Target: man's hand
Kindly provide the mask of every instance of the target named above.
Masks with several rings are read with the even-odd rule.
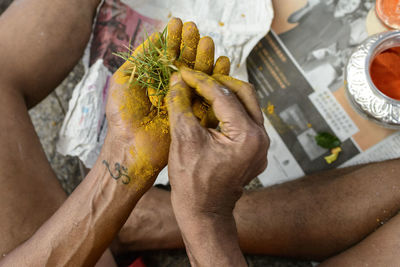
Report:
[[[263,125],[263,117],[251,85],[223,75],[215,75],[211,77],[203,73],[191,70],[187,68],[180,68],[180,74],[173,75],[170,85],[170,93],[168,97],[168,109],[170,118],[171,136],[172,140],[169,158],[169,176],[172,189],[172,205],[190,257],[193,264],[206,265],[239,265],[244,262],[237,241],[237,235],[232,212],[236,202],[240,198],[244,186],[265,169],[267,165],[267,152],[269,145],[269,140]],[[201,126],[192,111],[190,98],[191,90],[189,86],[196,89],[197,93],[206,99],[212,107],[217,118],[220,122],[220,131],[205,128]]]
[[[170,141],[168,119],[164,111],[158,115],[156,109],[151,109],[152,105],[147,94],[147,89],[135,82],[136,77],[131,77],[125,71],[134,64],[127,60],[114,74],[112,78],[108,100],[106,112],[109,127],[105,144],[110,143],[119,150],[126,155],[127,161],[125,165],[134,176],[143,178],[135,184],[138,190],[145,191],[154,181],[159,171],[166,165],[169,145]],[[136,57],[141,54],[152,45],[159,46],[160,38],[160,33],[154,33],[142,44],[133,52],[132,57]],[[179,19],[173,20],[168,24],[173,26],[168,35],[177,35],[181,36],[182,28],[182,23]],[[175,47],[177,53],[179,53],[179,47]]]
[[[188,208],[193,212],[231,215],[236,201],[240,198],[244,186],[265,169],[267,164],[267,152],[269,145],[269,140],[263,125],[263,117],[255,96],[255,92],[250,84],[225,76],[220,75],[208,76],[202,73],[185,68],[181,68],[181,77],[177,74],[172,77],[168,106],[170,116],[172,141],[169,158],[169,175],[173,189],[172,193],[173,205]],[[188,85],[193,88],[210,103],[220,123],[221,132],[202,127],[191,111],[190,100],[190,89]]]

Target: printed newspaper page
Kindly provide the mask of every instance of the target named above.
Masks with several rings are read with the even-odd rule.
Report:
[[[348,1],[310,0],[280,0],[275,6],[276,16],[270,33],[260,41],[248,58],[249,81],[255,85],[261,106],[266,118],[266,127],[271,139],[271,145],[268,170],[258,177],[265,186],[297,178],[307,174],[322,170],[396,158],[400,157],[400,133],[387,129],[365,119],[353,110],[346,98],[344,84],[344,69],[352,50],[368,37],[365,20],[375,1],[352,0]],[[329,165],[323,157],[330,155],[330,151],[316,145],[315,136],[322,132],[328,132],[337,136],[342,142],[342,151],[336,161]]]

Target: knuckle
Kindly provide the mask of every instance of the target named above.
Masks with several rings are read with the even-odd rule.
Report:
[[[246,84],[248,88],[248,90],[249,90],[253,92],[255,92],[255,88],[253,84],[250,83],[246,83]]]
[[[182,113],[182,114],[177,115],[176,122],[177,127],[175,127],[173,132],[172,135],[172,139],[175,139],[181,141],[189,141],[199,139],[200,134],[202,134],[202,128],[197,126],[193,121],[195,118],[188,119],[188,114],[186,114]]]
[[[227,87],[225,87],[221,85],[217,84],[216,86],[215,84],[215,90],[218,90],[222,95],[227,96],[233,96],[233,94],[231,90]]]
[[[206,75],[205,73],[199,72],[198,75],[200,85],[204,87],[212,87],[216,85],[216,81],[210,76]]]
[[[263,160],[260,168],[258,171],[258,174],[257,175],[261,173],[266,169],[268,165],[268,161],[266,157],[265,156],[265,160]]]
[[[220,80],[224,79],[224,75],[223,75],[219,73],[214,73],[211,77],[215,79],[216,80]]]
[[[263,130],[260,136],[260,147],[265,149],[264,150],[267,154],[270,145],[270,141],[268,136],[265,130]]]
[[[246,93],[250,95],[256,96],[256,92],[253,84],[247,83],[246,82],[245,89]]]
[[[168,102],[170,102],[170,103],[174,101],[174,99],[176,99],[179,95],[179,91],[177,90],[172,86],[169,91],[167,97]]]
[[[245,143],[246,143],[253,148],[258,148],[256,149],[267,147],[268,149],[269,145],[269,140],[268,136],[263,128],[256,126],[252,125],[246,132],[246,134]]]
[[[171,136],[172,140],[175,141],[180,142],[184,142],[190,140],[192,136],[190,135],[188,130],[183,127],[179,127],[181,128],[176,128],[172,131]]]
[[[202,73],[198,75],[198,79],[199,77],[198,82],[199,88],[202,92],[204,89],[202,88],[206,88],[209,87],[210,83],[208,81],[203,75]]]
[[[253,90],[252,86],[250,85],[252,84],[247,83],[243,83],[242,88],[241,86],[241,90],[245,92],[246,93],[251,93]]]
[[[221,92],[228,89],[222,89],[226,87],[224,87],[217,82],[217,81],[210,77],[204,74],[202,74],[202,77],[204,77],[199,80],[199,86],[200,92],[198,93],[203,94],[207,92],[207,91],[213,95],[215,95],[215,93]]]

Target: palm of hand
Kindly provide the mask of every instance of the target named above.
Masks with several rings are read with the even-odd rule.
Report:
[[[155,174],[160,171],[167,163],[168,152],[170,140],[169,131],[169,124],[167,114],[162,111],[158,113],[157,109],[153,109],[145,88],[134,82],[129,82],[130,77],[125,74],[124,70],[130,62],[126,62],[112,77],[109,98],[106,112],[109,125],[109,130],[113,135],[121,139],[121,144],[129,146],[129,155],[133,161],[138,162],[138,161],[152,169]]]

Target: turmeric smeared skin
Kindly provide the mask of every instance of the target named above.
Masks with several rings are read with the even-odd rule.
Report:
[[[145,40],[143,44],[139,45],[132,54],[132,57],[136,57],[139,55],[137,54],[142,54],[145,50],[149,49],[150,42],[157,47],[160,48],[161,46],[160,39],[161,41],[161,33],[157,32],[151,34],[149,38]]]
[[[220,56],[217,60],[215,64],[214,71],[213,69],[213,74],[216,74],[229,75],[230,71],[230,61],[228,57],[224,56]]]
[[[153,167],[150,160],[150,156],[145,152],[141,150],[134,147],[130,147],[130,152],[129,150],[130,155],[134,160],[135,163],[129,166],[129,170],[132,172],[132,176],[136,178],[132,180],[129,186],[134,187],[139,191],[144,189],[148,183],[148,180],[152,179],[159,170]]]
[[[147,49],[149,49],[150,41],[155,47],[159,48],[161,47],[160,38],[161,34],[159,32],[155,32],[147,39],[140,45],[136,48],[132,54],[130,59],[132,60],[140,54],[141,54]],[[127,60],[117,71],[118,75],[116,75],[120,78],[124,78],[120,80],[115,80],[120,84],[124,84],[128,82],[130,78],[125,72],[125,70],[132,66],[133,63],[131,61]]]
[[[194,67],[195,70],[201,71],[205,73],[210,75],[213,71],[214,59],[215,48],[214,44],[213,39],[207,36],[206,37],[202,37],[199,42],[197,49],[196,60]]]
[[[203,109],[207,109],[207,111],[205,115],[204,113],[202,118],[199,118],[201,122],[201,125],[204,126],[211,128],[215,128],[217,127],[219,122],[214,113],[214,112],[210,106],[205,104],[203,100]],[[230,61],[228,57],[222,56],[217,59],[217,60],[214,67],[213,74],[228,75],[229,75],[230,71]]]
[[[217,127],[219,122],[214,113],[211,106],[209,105],[203,100],[198,96],[197,95],[193,101],[192,109],[195,116],[200,122],[200,124],[204,127],[211,128],[215,128]]]
[[[135,145],[130,148],[130,155],[134,163],[128,167],[133,173],[136,178],[131,185],[140,190],[147,186],[149,180],[155,178],[155,176],[167,163],[167,154],[170,142],[169,131],[169,120],[166,111],[162,111],[152,110],[147,117],[142,118],[139,128],[135,132]],[[152,144],[150,147],[148,143]]]
[[[157,93],[156,89],[152,88],[153,87],[148,87],[148,95],[151,102],[154,107],[158,107],[158,105],[160,109],[166,110],[165,101],[165,97],[157,95],[154,95]],[[161,102],[158,101],[162,100],[161,101]]]
[[[175,102],[175,106],[181,106],[182,109],[188,109],[186,110],[191,111],[187,113],[193,115],[199,120],[201,125],[205,127],[212,127],[208,123],[208,118],[209,108],[199,96],[193,96],[193,91],[179,78],[180,74],[174,73],[171,78],[170,84],[172,84],[174,88],[170,90],[166,98],[168,103]],[[214,127],[219,124],[217,119],[217,124],[214,123]]]
[[[167,29],[167,54],[169,58],[173,61],[179,57],[180,52],[180,48],[182,40],[181,35],[182,37],[182,32],[183,24],[181,19],[177,18],[173,18],[168,22]],[[153,88],[149,87],[148,92],[149,98],[154,107],[158,107],[163,110],[166,110],[166,102],[164,97],[155,95],[158,92]],[[161,99],[161,103],[159,102]]]
[[[178,58],[179,57],[180,47],[182,39],[181,37],[182,35],[182,30],[183,24],[180,18],[172,18],[169,22],[167,28],[168,35],[167,36],[167,54],[170,59],[174,60]]]
[[[132,124],[133,127],[139,127],[141,121],[138,119],[147,115],[150,109],[150,102],[146,94],[146,90],[135,84],[133,84],[128,87],[123,86],[125,87],[119,90],[112,88],[111,95],[115,102],[120,103],[118,110],[119,115],[121,119]],[[115,82],[119,87],[118,82],[119,78],[115,76]],[[118,76],[118,73],[114,74]]]
[[[201,126],[209,128],[215,128],[217,127],[219,122],[214,113],[212,107],[205,102],[199,98],[199,102],[194,102],[193,107],[193,112],[198,119],[199,119],[200,123]]]
[[[181,59],[188,67],[193,68],[195,64],[196,57],[197,47],[200,37],[200,35],[196,25],[194,22],[186,22],[183,26],[182,31],[181,52],[182,52]]]
[[[193,109],[192,103],[193,91],[188,86],[182,79],[179,73],[175,73],[171,76],[170,83],[170,90],[166,98],[167,100],[168,112],[172,112],[175,114],[180,114],[181,116],[185,116],[192,119],[193,123],[197,123],[197,120],[192,111]],[[175,124],[180,123],[178,116],[173,116],[170,120],[170,125],[172,126]]]
[[[194,100],[192,106],[193,113],[195,116],[195,117],[199,119],[200,123],[203,126],[207,126],[205,125],[207,113],[208,112],[208,108],[200,98],[200,97],[196,96]]]
[[[167,55],[171,58],[180,59],[174,62],[176,67],[188,66],[202,72],[209,74],[213,73],[228,74],[230,69],[230,60],[226,57],[219,57],[214,67],[214,59],[215,47],[212,38],[208,37],[200,38],[198,30],[196,26],[193,22],[189,22],[182,25],[182,21],[178,18],[174,18],[167,24],[168,34],[166,38],[167,44]],[[119,84],[130,84],[130,88],[122,97],[129,100],[124,103],[120,108],[121,115],[126,119],[135,121],[130,114],[142,114],[143,118],[139,123],[142,128],[145,124],[146,128],[157,126],[162,133],[166,134],[167,130],[162,129],[168,129],[168,116],[166,112],[167,108],[166,104],[167,100],[164,96],[158,96],[156,89],[151,87],[140,89],[140,86],[131,82],[132,77],[123,72],[128,68],[132,68],[132,62],[127,61],[116,73],[115,78]],[[213,128],[217,126],[218,122],[211,107],[200,96],[194,96],[192,108],[195,115],[203,126]],[[132,53],[132,57],[136,57],[149,48],[150,42],[157,47],[161,48],[160,39],[160,33],[154,33],[141,45]]]

